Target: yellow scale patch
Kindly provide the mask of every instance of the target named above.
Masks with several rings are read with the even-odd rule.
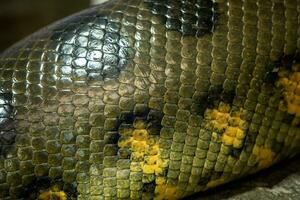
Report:
[[[243,130],[239,126],[241,121],[242,121],[240,116],[241,112],[239,111],[234,113],[230,113],[230,106],[227,104],[221,102],[218,108],[216,109],[207,109],[204,116],[205,116],[206,121],[208,121],[208,125],[205,127],[212,131],[217,131],[222,133],[222,135],[221,139],[223,144],[228,146],[232,146],[235,148],[240,148],[243,146],[243,142],[245,137],[245,134]]]
[[[290,114],[297,115],[295,116],[300,117],[300,72],[295,71],[293,72],[286,70],[280,70],[278,74],[280,78],[279,79],[276,86],[280,87],[280,86],[284,88],[284,94],[283,92],[284,97],[284,101],[282,101],[280,106],[280,110],[285,111],[286,111]]]
[[[156,195],[154,199],[157,200],[175,200],[180,198],[176,195],[177,188],[176,190],[176,187],[178,186],[168,183],[166,177],[160,176],[159,175],[156,179],[156,184],[155,193]]]
[[[50,190],[45,191],[41,192],[41,193],[38,198],[40,200],[50,200],[54,199],[59,200],[67,200],[67,196],[65,192],[61,191],[57,186],[53,186]]]
[[[168,166],[168,160],[161,159],[159,155],[159,147],[158,143],[159,139],[159,136],[151,136],[145,126],[144,122],[141,121],[136,124],[134,130],[130,129],[121,133],[123,138],[117,143],[120,148],[127,148],[131,149],[131,158],[132,164],[131,162],[130,170],[136,172],[141,171],[145,174],[156,174],[156,187],[155,192],[158,196],[156,199],[161,199],[158,197],[163,195],[165,198],[173,196],[168,194],[173,194],[173,190],[175,187],[169,191],[171,189],[165,185],[165,177],[162,176],[163,167],[164,168]]]
[[[154,198],[157,200],[162,200],[166,199],[168,200],[172,200],[179,199],[176,196],[176,187],[175,185],[167,184],[165,179],[164,182],[165,183],[157,184],[155,191],[155,193],[158,195]]]
[[[273,162],[275,155],[275,153],[271,150],[267,148],[255,146],[254,147],[252,151],[253,155],[255,155],[257,157],[258,161],[258,168],[261,169],[269,167]]]
[[[159,136],[155,137],[150,138],[150,137],[147,130],[145,129],[136,129],[132,131],[132,136],[127,138],[126,140],[120,140],[117,145],[121,148],[130,148],[132,152],[131,155],[131,159],[134,161],[141,160],[140,163],[141,168],[143,169],[143,173],[150,174],[158,174],[162,172],[162,167],[161,169],[162,164],[159,158],[158,152],[159,152],[158,140]]]

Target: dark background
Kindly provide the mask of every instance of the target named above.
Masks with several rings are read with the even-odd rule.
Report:
[[[66,16],[86,8],[89,6],[90,2],[89,0],[0,0],[0,53],[11,45],[28,35],[38,30],[38,29]]]

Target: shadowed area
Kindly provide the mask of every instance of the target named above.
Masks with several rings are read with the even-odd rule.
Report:
[[[300,157],[299,155],[285,162],[283,162],[275,165],[268,169],[262,171],[256,174],[251,175],[224,185],[210,190],[205,192],[199,193],[186,198],[184,199],[207,200],[215,200],[219,199],[234,200],[251,199],[249,200],[260,199],[272,200],[289,199],[294,200],[299,199],[300,193]]]
[[[4,50],[11,45],[17,41],[39,29],[53,22],[78,11],[87,8],[89,5],[89,1],[85,0],[79,0],[75,1],[69,0],[62,1],[56,0],[47,0],[43,1],[35,0],[24,0],[20,1],[16,0],[12,0],[8,1],[0,1],[0,27],[1,25],[0,34],[0,52]]]

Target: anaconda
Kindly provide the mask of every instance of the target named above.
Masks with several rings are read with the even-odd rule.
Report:
[[[178,199],[216,186],[258,171],[300,153],[300,0],[114,0],[89,9],[62,20],[32,35],[8,49],[0,57],[0,199],[92,199]]]

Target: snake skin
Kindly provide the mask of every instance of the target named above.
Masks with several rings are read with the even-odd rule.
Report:
[[[71,16],[40,31],[13,46],[0,56],[0,199],[50,199],[51,194],[63,199],[179,199],[252,173],[300,153],[300,65],[298,51],[300,44],[300,0],[114,0]],[[62,191],[66,196],[59,196],[57,191]],[[49,189],[50,195],[42,195]],[[54,185],[57,189],[50,191]]]

